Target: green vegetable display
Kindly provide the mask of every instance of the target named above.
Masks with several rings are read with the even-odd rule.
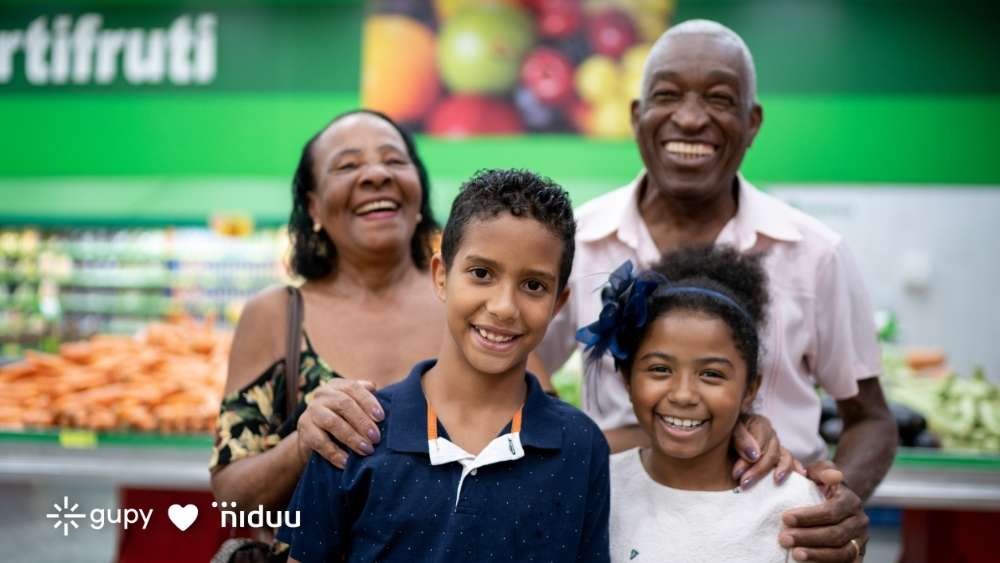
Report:
[[[916,375],[906,364],[902,356],[892,349],[888,349],[883,355],[883,384],[889,399],[907,406],[921,413],[926,417],[930,430],[939,436],[944,447],[950,449],[964,449],[988,452],[1000,452],[1000,388],[987,379],[982,368],[977,368],[969,378],[952,373],[942,377],[923,377]]]

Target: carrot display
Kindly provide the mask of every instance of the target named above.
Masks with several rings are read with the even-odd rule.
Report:
[[[167,322],[151,324],[135,336],[97,335],[86,341],[62,344],[57,355],[29,351],[23,360],[0,368],[0,428],[11,430],[51,427],[67,427],[97,430],[130,430],[172,433],[211,432],[214,428],[225,379],[228,355],[232,336],[230,332],[214,330],[212,318],[201,324],[189,318],[177,318]]]

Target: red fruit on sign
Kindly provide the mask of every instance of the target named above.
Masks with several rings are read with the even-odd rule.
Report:
[[[506,102],[498,99],[475,95],[454,95],[443,100],[432,112],[426,121],[426,129],[431,135],[449,137],[464,137],[478,135],[509,135],[523,132],[523,125],[516,109]]]
[[[520,75],[522,84],[541,102],[548,105],[558,105],[568,100],[572,96],[574,79],[574,67],[567,57],[555,49],[543,46],[536,49],[528,55],[522,65]]]
[[[609,9],[598,13],[588,21],[588,36],[592,49],[596,52],[616,59],[637,41],[637,34],[634,23],[629,15],[617,9]]]
[[[542,0],[538,2],[537,13],[538,28],[542,36],[554,38],[562,38],[570,35],[580,28],[583,21],[583,14],[579,2],[575,0]]]

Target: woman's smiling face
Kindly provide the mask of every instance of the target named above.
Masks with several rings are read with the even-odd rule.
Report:
[[[629,377],[629,392],[639,424],[651,438],[654,452],[672,458],[692,460],[703,457],[712,463],[727,456],[731,434],[742,410],[748,410],[757,388],[747,389],[748,372],[746,363],[733,341],[730,329],[724,321],[712,315],[683,309],[670,310],[654,320],[636,353]]]
[[[313,170],[317,189],[309,194],[309,212],[314,223],[320,224],[333,241],[339,253],[367,254],[408,249],[418,221],[422,200],[422,192],[418,172],[399,133],[388,123],[373,115],[359,113],[342,118],[329,126],[315,141],[312,148],[314,161]]]

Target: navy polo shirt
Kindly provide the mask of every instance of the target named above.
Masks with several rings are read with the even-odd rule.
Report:
[[[345,561],[508,561],[527,562],[608,561],[609,448],[599,428],[583,412],[544,393],[534,376],[526,375],[528,394],[522,412],[520,432],[511,432],[511,424],[480,454],[456,461],[464,451],[447,441],[446,429],[437,423],[443,449],[428,441],[427,406],[420,379],[436,362],[431,360],[417,364],[406,379],[377,393],[387,417],[379,425],[384,438],[370,456],[351,455],[342,472],[315,452],[304,470],[288,509],[299,511],[299,528],[281,528],[278,537],[291,545],[291,556],[303,562]]]

